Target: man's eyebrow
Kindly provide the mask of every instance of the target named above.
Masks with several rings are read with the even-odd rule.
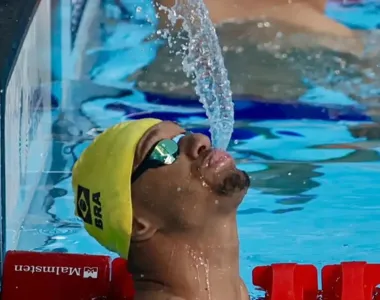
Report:
[[[156,136],[159,129],[156,127],[157,128],[152,128],[145,137],[142,144],[140,148],[141,151],[145,152],[147,145],[148,145],[152,144],[149,142]]]
[[[180,129],[180,133],[178,134],[183,134],[187,132],[187,130],[183,128],[182,127],[178,122],[174,121],[168,121],[171,123],[175,125]]]
[[[175,121],[169,121],[169,122],[182,129],[183,130],[182,126],[177,122]]]
[[[158,140],[153,143],[151,143],[152,139],[154,139],[158,134],[161,128],[160,126],[156,126],[152,128],[144,138],[143,142],[140,148],[140,150],[146,153],[151,149],[144,151],[149,144],[149,148],[150,148],[155,144],[159,141]],[[167,121],[167,123],[170,123],[174,125],[178,128],[180,132],[179,134],[184,134],[185,132],[186,134],[186,130],[179,125],[180,124],[174,121]],[[168,136],[167,138],[173,138],[178,135],[178,134],[176,134],[171,137]]]

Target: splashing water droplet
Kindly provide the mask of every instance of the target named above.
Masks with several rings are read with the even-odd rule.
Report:
[[[182,65],[185,72],[195,85],[195,91],[204,107],[209,120],[212,143],[215,148],[226,149],[232,136],[234,121],[234,105],[232,101],[232,94],[222,54],[221,48],[219,44],[215,29],[209,16],[209,13],[203,1],[197,0],[176,0],[176,4],[171,9],[161,6],[160,9],[167,12],[169,21],[174,26],[178,20],[182,20],[182,28],[188,33],[188,45],[185,49],[185,53]]]

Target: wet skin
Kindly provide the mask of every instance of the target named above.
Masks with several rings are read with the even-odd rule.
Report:
[[[212,149],[208,138],[200,134],[189,134],[179,140],[179,155],[173,164],[147,170],[132,184],[132,196],[134,216],[133,221],[132,239],[129,258],[129,267],[134,279],[136,292],[135,299],[159,299],[214,300],[249,299],[247,290],[239,274],[239,244],[236,220],[237,209],[248,189],[250,182],[246,173],[237,169],[234,160],[225,152]],[[141,140],[137,147],[134,165],[134,170],[144,161],[154,146],[163,139],[173,138],[185,130],[171,122],[162,122],[149,130]]]

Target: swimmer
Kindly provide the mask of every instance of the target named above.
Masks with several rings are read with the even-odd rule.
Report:
[[[118,124],[99,135],[83,153],[74,166],[72,181],[76,205],[76,213],[83,221],[86,229],[100,244],[128,260],[129,270],[133,277],[137,300],[162,300],[166,299],[189,300],[249,300],[248,292],[239,274],[239,244],[236,219],[237,208],[245,195],[250,184],[248,174],[237,169],[233,159],[225,152],[212,149],[208,138],[204,135],[187,132],[175,123],[162,121],[155,119],[142,119]]]
[[[350,37],[353,35],[352,30],[326,16],[324,11],[328,0],[269,0],[265,1],[249,0],[204,0],[214,24],[223,24],[224,22],[235,21],[241,22],[256,19],[265,19],[269,21],[279,21],[286,25],[286,31],[304,31],[320,33],[326,33],[330,35]],[[171,7],[175,4],[176,0],[157,0],[159,5],[161,4],[167,7]],[[160,10],[162,19],[166,17],[164,12]]]
[[[359,85],[363,82],[369,83],[376,80],[380,74],[367,79],[366,70],[372,70],[375,74],[379,73],[377,66],[379,59],[378,50],[368,53],[366,46],[371,36],[368,31],[353,30],[325,15],[326,0],[273,0],[263,1],[241,0],[223,0],[221,5],[221,0],[204,0],[210,12],[210,16],[215,25],[231,84],[231,88],[235,99],[260,100],[267,102],[295,102],[309,90],[311,86],[322,86],[332,90],[337,90],[354,97],[356,91],[361,91],[357,84],[349,81],[354,75],[363,79]],[[174,98],[196,98],[193,86],[182,70],[182,56],[175,54],[180,52],[181,43],[176,43],[171,51],[167,46],[161,48],[152,64],[127,79],[136,82],[140,90],[157,94],[164,94]],[[161,27],[165,27],[167,17],[165,11],[158,8],[160,15]],[[171,7],[175,0],[158,0],[159,4]],[[332,70],[336,70],[337,79],[332,78]]]

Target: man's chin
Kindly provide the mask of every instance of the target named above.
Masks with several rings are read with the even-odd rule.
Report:
[[[231,197],[237,195],[245,194],[248,189],[250,185],[250,179],[247,173],[236,169],[232,172],[225,174],[225,176],[219,178],[220,182],[216,184],[213,189],[219,196],[227,197]]]

